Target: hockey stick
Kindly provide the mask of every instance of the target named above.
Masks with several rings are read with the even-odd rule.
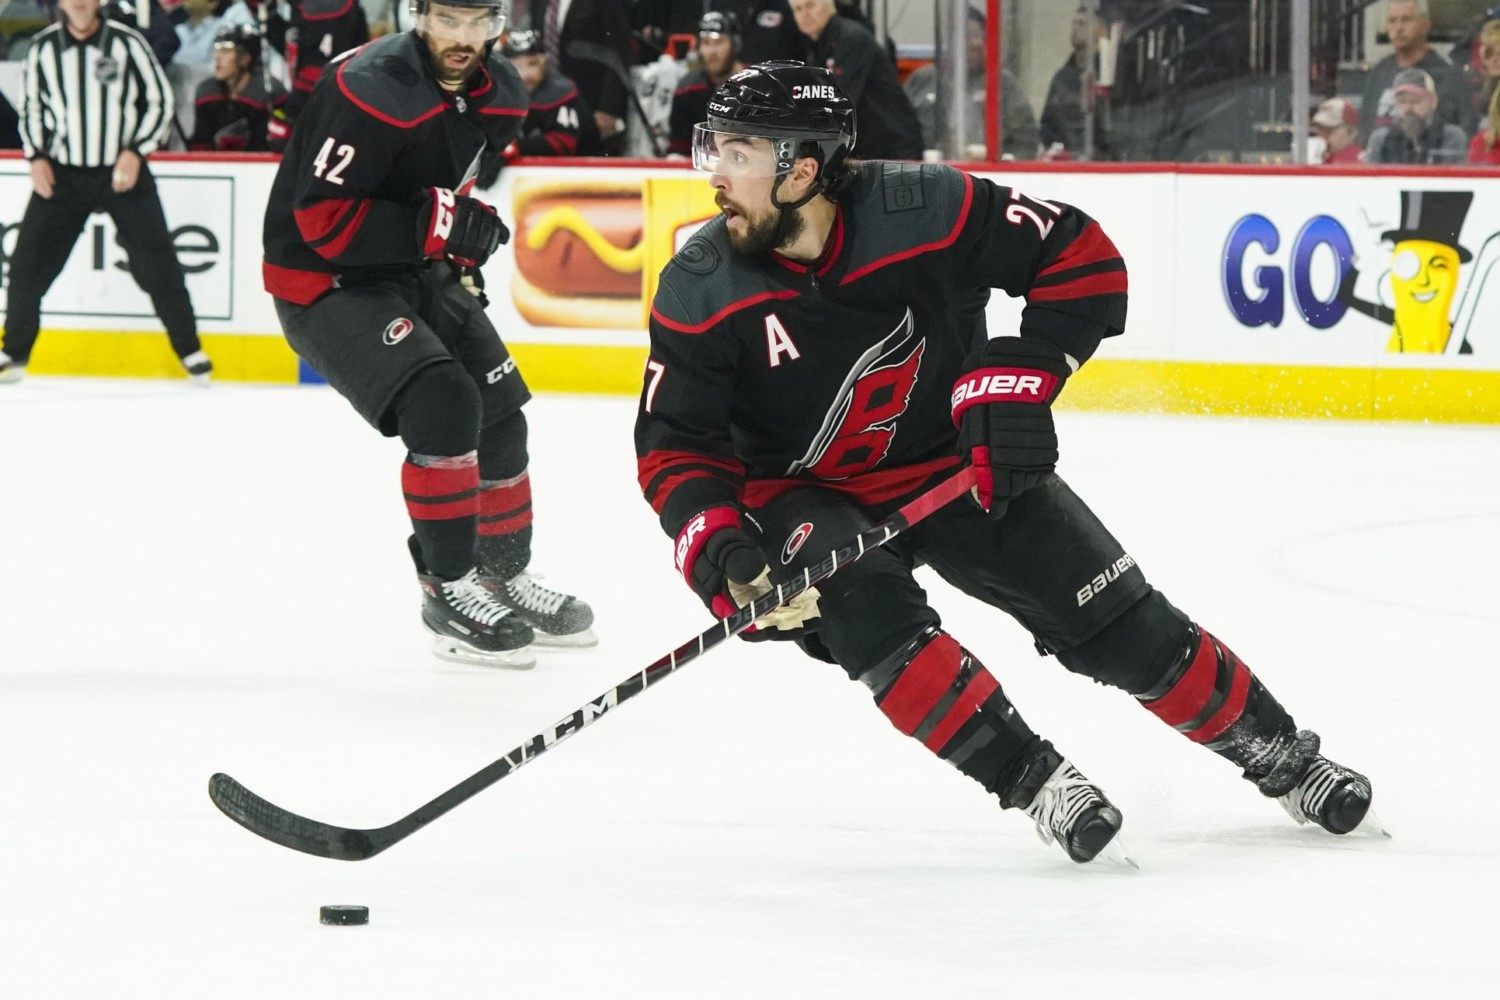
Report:
[[[260,797],[226,774],[217,772],[210,778],[209,793],[215,805],[233,820],[264,839],[304,853],[344,861],[366,860],[399,842],[581,730],[636,695],[799,594],[892,539],[970,489],[974,483],[973,470],[967,466],[804,571],[802,578],[781,586],[716,623],[694,639],[682,645],[403,818],[383,827],[371,829],[344,828],[301,817]]]

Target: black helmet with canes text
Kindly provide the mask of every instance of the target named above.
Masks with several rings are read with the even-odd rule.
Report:
[[[855,108],[827,69],[784,61],[756,64],[729,77],[710,97],[707,121],[694,126],[693,166],[710,172],[773,175],[778,179],[772,191],[773,203],[782,208],[796,208],[817,194],[835,191],[856,140]],[[812,156],[819,162],[819,175],[806,196],[792,204],[774,200],[782,178],[791,172],[797,159]],[[762,137],[770,142],[771,155],[764,158],[721,156],[720,136]]]

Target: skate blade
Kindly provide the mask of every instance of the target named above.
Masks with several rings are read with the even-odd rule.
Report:
[[[1096,864],[1102,860],[1124,867],[1139,871],[1141,867],[1129,854],[1120,836],[1117,833],[1091,863]]]
[[[592,629],[585,629],[579,632],[560,635],[555,635],[538,630],[534,630],[534,645],[561,649],[576,648],[590,648],[598,645],[598,638]]]
[[[1350,831],[1350,835],[1359,834],[1378,839],[1392,839],[1392,835],[1386,829],[1373,809],[1369,809],[1359,824]]]
[[[536,661],[532,646],[528,645],[515,650],[494,652],[480,650],[456,639],[445,637],[436,637],[432,644],[432,654],[443,661],[463,664],[521,670],[529,670],[535,666]]]

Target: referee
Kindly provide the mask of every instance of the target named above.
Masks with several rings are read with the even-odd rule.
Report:
[[[159,146],[173,112],[173,95],[161,68],[138,31],[102,16],[100,0],[57,0],[63,19],[37,34],[26,56],[20,114],[23,149],[29,161],[33,189],[10,261],[8,300],[0,362],[0,383],[20,380],[38,336],[41,300],[61,272],[91,212],[105,211],[113,218],[135,282],[148,294],[187,373],[194,383],[207,385],[212,365],[200,346],[195,315],[168,230],[156,186],[144,159]]]

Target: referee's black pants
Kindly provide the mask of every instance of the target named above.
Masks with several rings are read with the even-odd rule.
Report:
[[[3,349],[17,364],[27,363],[39,332],[41,301],[62,270],[91,212],[102,210],[112,217],[127,255],[133,280],[149,295],[179,359],[200,349],[195,315],[167,227],[154,179],[143,161],[135,187],[121,194],[111,190],[112,167],[78,168],[54,164],[54,192],[49,200],[32,193],[9,264],[9,285]]]

